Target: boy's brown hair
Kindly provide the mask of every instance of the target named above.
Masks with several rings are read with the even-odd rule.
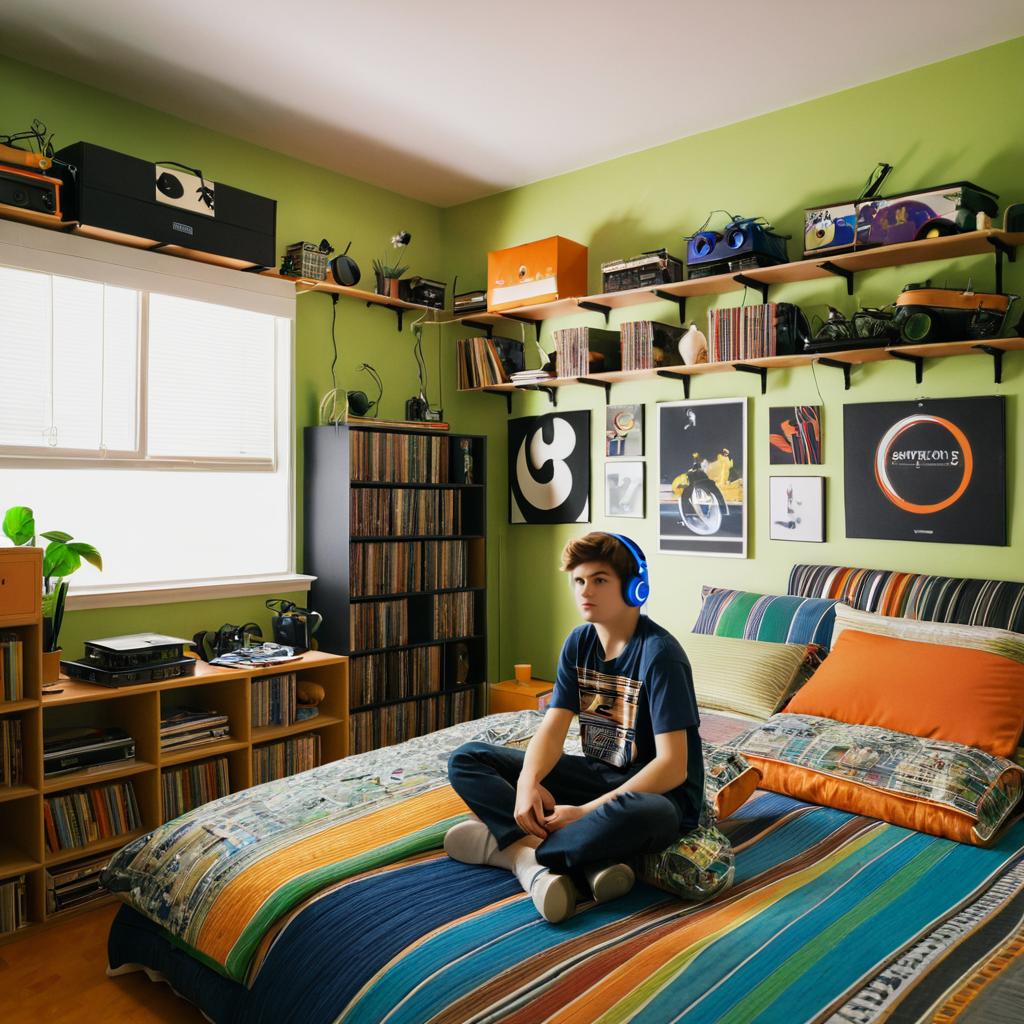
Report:
[[[615,536],[604,532],[592,532],[568,542],[562,553],[560,570],[564,572],[571,572],[580,564],[591,562],[602,562],[609,565],[622,582],[635,575],[637,569],[635,557]]]

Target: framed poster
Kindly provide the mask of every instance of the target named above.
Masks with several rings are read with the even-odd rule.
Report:
[[[770,540],[824,542],[825,536],[824,502],[825,488],[825,478],[818,476],[774,476],[769,479]]]
[[[822,448],[820,406],[786,406],[769,408],[769,452],[771,465],[820,465]]]
[[[854,404],[844,406],[845,510],[847,536],[947,543],[999,545],[1007,544],[1005,481],[1005,408],[1002,396]]]
[[[659,550],[666,553],[747,557],[746,398],[711,399],[662,403],[658,407],[659,435]]]
[[[620,517],[641,519],[645,518],[645,463],[641,461],[617,461],[605,463],[605,514],[609,517]]]
[[[640,404],[630,405],[610,405],[606,407],[606,429],[605,433],[606,457],[610,458],[621,457],[639,457],[644,455],[644,405]]]
[[[510,491],[509,523],[550,524],[590,522],[590,410],[582,410],[513,419],[509,421],[508,467]]]

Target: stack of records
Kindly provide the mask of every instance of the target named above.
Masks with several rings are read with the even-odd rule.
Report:
[[[135,757],[135,740],[119,727],[102,728],[83,726],[79,727],[66,727],[46,730],[44,735],[43,772],[47,778],[82,769],[99,770],[110,766],[133,762]]]
[[[591,327],[575,327],[554,331],[556,349],[556,363],[561,377],[568,378],[585,377],[593,373],[609,372],[621,369],[621,340],[619,332]]]
[[[186,707],[165,712],[161,719],[160,730],[161,751],[168,752],[187,749],[223,740],[229,733],[228,717],[213,710]]]
[[[459,390],[467,390],[507,383],[511,374],[524,369],[525,361],[522,342],[513,339],[477,337],[458,340],[458,356]]]
[[[0,883],[0,936],[11,933],[28,923],[26,903],[26,879],[24,874],[15,878]]]
[[[0,787],[20,785],[23,780],[22,733],[20,718],[0,718]]]
[[[107,853],[101,856],[71,863],[46,871],[46,913],[51,914],[77,906],[106,896],[107,891],[100,881],[100,875],[109,862],[111,854]]]
[[[0,701],[17,701],[23,699],[23,651],[22,642],[18,634],[13,632],[0,632]]]
[[[732,361],[771,357],[778,354],[778,331],[780,320],[778,314],[778,303],[767,303],[734,308],[709,310],[708,353],[709,362]]]
[[[622,370],[645,370],[680,364],[682,360],[678,351],[678,343],[684,332],[684,328],[653,321],[642,320],[622,323],[620,327],[621,331]]]
[[[555,374],[545,369],[532,369],[511,374],[510,382],[517,387],[544,384],[554,378]]]

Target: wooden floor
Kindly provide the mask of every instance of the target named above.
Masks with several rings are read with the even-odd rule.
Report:
[[[109,926],[120,904],[110,904],[60,923],[35,929],[23,937],[0,946],[0,1020],[5,1024],[39,1024],[51,1022],[86,1024],[109,1021],[136,1024],[199,1024],[206,1019],[191,1005],[173,994],[167,984],[151,982],[143,972],[112,979],[106,976],[106,940]]]

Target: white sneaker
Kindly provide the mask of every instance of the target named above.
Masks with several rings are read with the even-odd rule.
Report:
[[[601,867],[585,868],[584,873],[596,903],[605,903],[623,896],[630,892],[635,882],[635,875],[633,871],[627,864],[617,863]]]
[[[551,923],[559,923],[572,916],[576,908],[576,889],[569,875],[553,873],[545,868],[536,875],[530,889],[530,894],[536,908],[543,918]]]
[[[474,818],[453,825],[444,836],[444,850],[450,858],[463,863],[479,865],[488,864],[488,859],[497,849],[497,842],[484,823]]]

